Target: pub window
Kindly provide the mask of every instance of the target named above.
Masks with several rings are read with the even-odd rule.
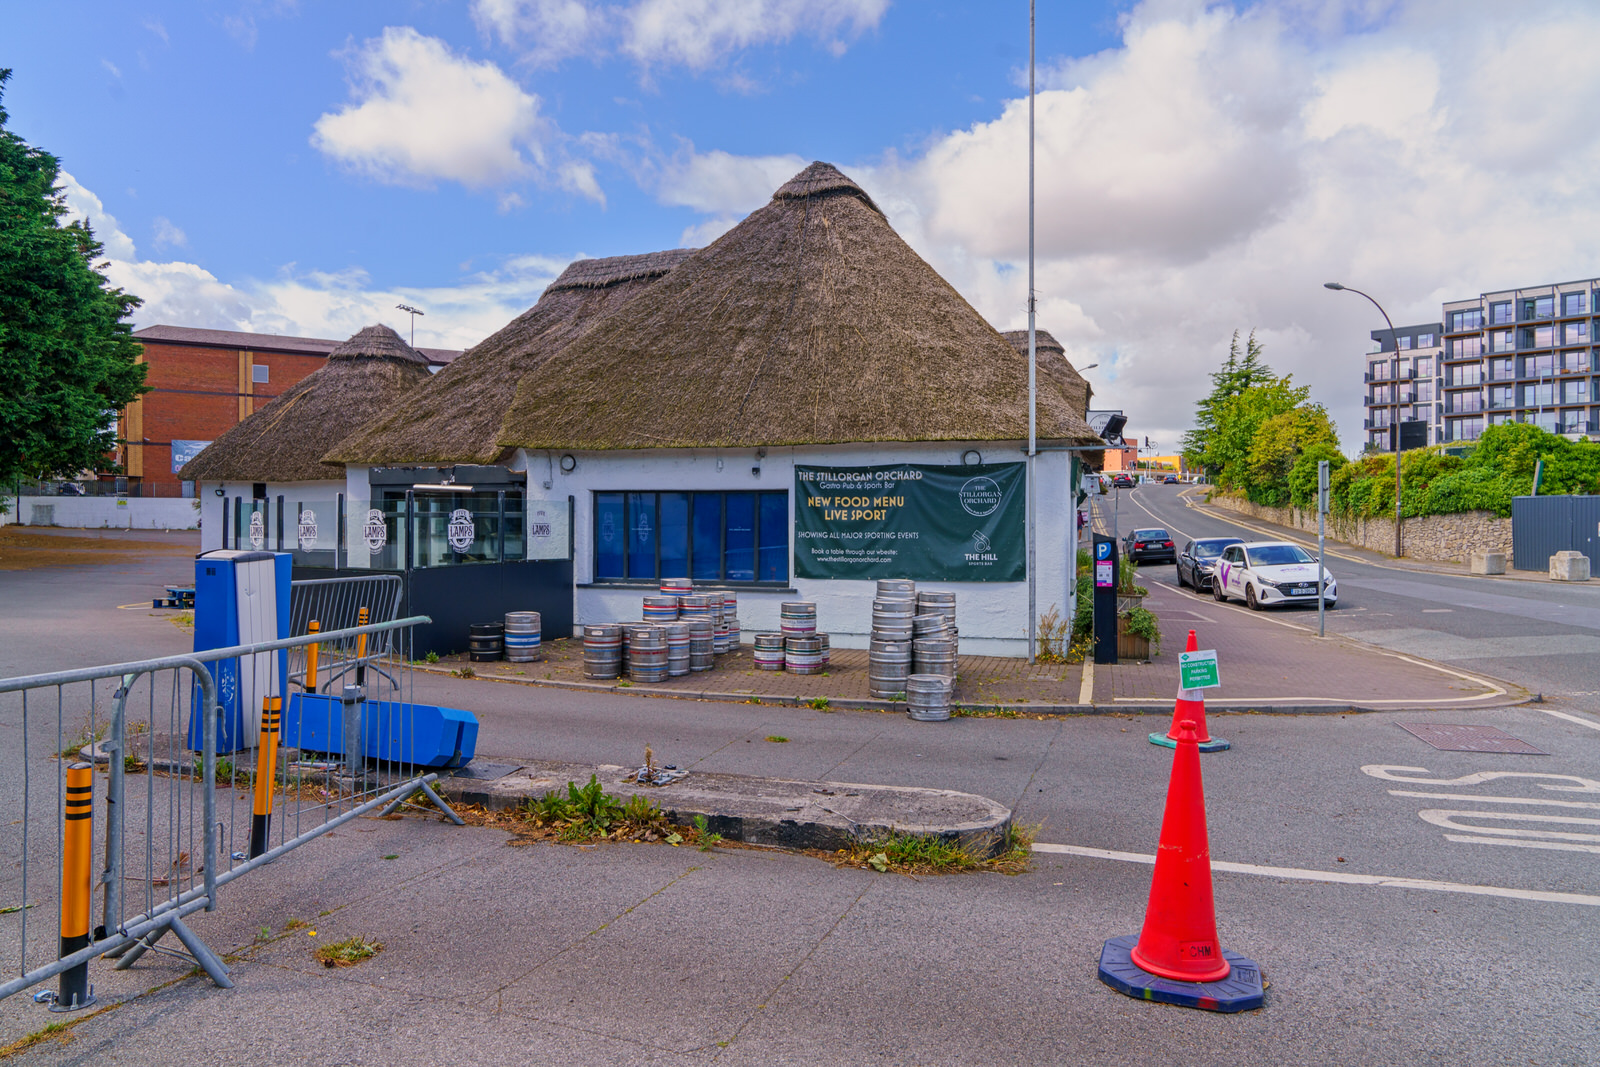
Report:
[[[656,581],[662,578],[685,577],[704,582],[785,583],[789,580],[788,493],[782,492],[603,492],[595,494],[594,556],[596,581]]]

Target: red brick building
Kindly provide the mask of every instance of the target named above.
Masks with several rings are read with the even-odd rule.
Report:
[[[324,364],[327,355],[342,342],[335,340],[156,325],[134,332],[143,349],[141,361],[148,365],[146,383],[152,390],[126,408],[120,416],[118,462],[125,471],[129,495],[172,497],[189,495],[193,488],[180,482],[175,471],[211,441]],[[435,368],[454,360],[459,351],[419,348]]]

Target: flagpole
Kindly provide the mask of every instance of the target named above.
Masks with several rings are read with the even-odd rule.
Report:
[[[1035,26],[1036,0],[1030,0],[1029,21],[1028,188],[1028,440],[1026,497],[1029,663],[1037,662],[1036,501],[1036,479],[1037,431],[1036,393],[1035,250],[1034,245],[1035,217],[1034,107],[1035,97]]]

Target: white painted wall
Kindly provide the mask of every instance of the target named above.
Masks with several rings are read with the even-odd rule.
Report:
[[[593,493],[605,491],[707,491],[780,490],[790,493],[790,565],[792,573],[794,467],[798,465],[864,466],[897,463],[960,464],[963,452],[977,447],[986,463],[1023,461],[1020,442],[950,443],[768,448],[761,459],[754,449],[681,449],[620,452],[572,453],[578,464],[570,474],[561,472],[558,454],[518,452],[517,464],[529,470],[529,500],[547,499],[564,507],[568,495],[575,496],[575,537],[576,624],[635,620],[642,616],[641,597],[648,591],[637,587],[586,587],[593,579]],[[1070,570],[1077,539],[1068,453],[1044,452],[1037,459],[1037,611],[1042,614],[1055,604],[1070,619],[1073,596]],[[872,581],[794,579],[791,592],[739,592],[739,614],[744,633],[778,630],[780,602],[794,599],[816,601],[819,624],[837,647],[867,647],[875,586]],[[975,654],[1026,656],[1028,623],[1027,583],[1014,583],[925,583],[918,587],[957,592],[957,617],[963,651]]]
[[[195,508],[196,500],[180,498],[24,496],[13,500],[13,520],[19,525],[39,525],[74,528],[106,528],[174,530],[195,528],[202,514]]]
[[[315,544],[317,548],[332,548],[337,540],[338,514],[336,506],[339,494],[348,492],[344,481],[267,483],[267,493],[275,510],[279,496],[284,498],[285,509],[292,509],[298,504],[314,512],[319,533]],[[252,499],[254,487],[250,482],[203,482],[196,485],[196,499],[200,504],[202,543],[202,551],[221,549],[225,521],[231,521],[235,498]],[[284,549],[291,549],[290,541],[296,538],[297,526],[292,515],[285,515]],[[273,542],[263,547],[276,548],[276,519],[268,534]],[[366,475],[363,467],[360,473],[361,492],[365,493]],[[230,543],[229,548],[242,547]]]

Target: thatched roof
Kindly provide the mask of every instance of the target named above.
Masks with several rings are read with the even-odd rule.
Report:
[[[429,362],[386,325],[367,326],[329,353],[327,363],[219,437],[180,470],[184,480],[274,482],[344,479],[344,467],[321,462],[322,455],[335,443],[391,406],[429,377]]]
[[[519,382],[599,319],[627,303],[695,251],[680,249],[646,254],[579,260],[569,265],[532,308],[471,349],[385,413],[330,450],[328,461],[370,464],[433,463],[491,463],[503,453],[498,434]]]
[[[892,441],[1022,440],[1027,436],[1027,363],[965,300],[897,235],[864,191],[830,164],[815,163],[780,189],[772,201],[523,378],[499,438],[501,444],[537,448],[608,449],[745,446]],[[1045,389],[1039,397],[1040,438],[1093,444],[1099,440],[1060,392]]]
[[[1092,386],[1072,365],[1065,355],[1064,347],[1047,331],[1035,328],[1036,365],[1038,372],[1037,384],[1041,389],[1051,385],[1060,390],[1078,415],[1086,420],[1092,393]],[[1028,331],[1024,329],[1003,332],[1002,336],[1025,360],[1028,350]]]

